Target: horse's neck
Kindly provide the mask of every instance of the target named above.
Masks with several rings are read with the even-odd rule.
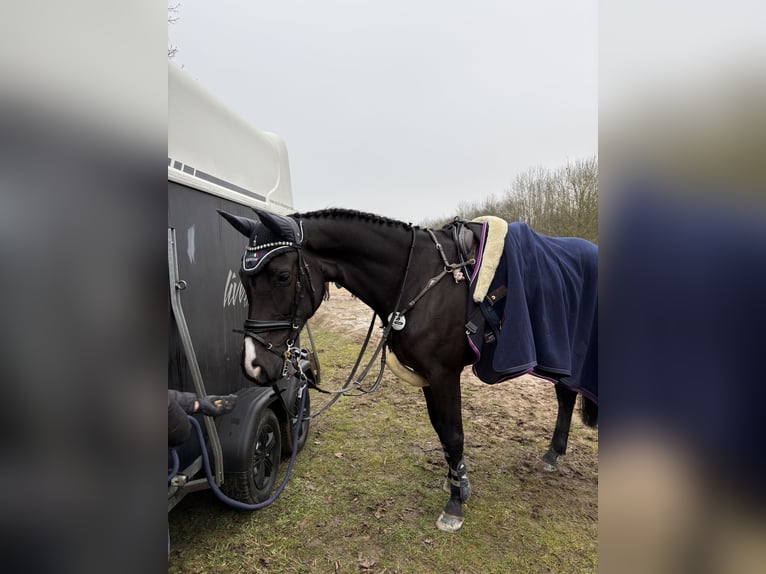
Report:
[[[381,223],[358,220],[345,221],[336,219],[304,220],[306,236],[306,249],[322,261],[324,280],[336,281],[369,306],[380,315],[391,312],[401,289],[412,240],[412,230],[403,226],[389,226]]]

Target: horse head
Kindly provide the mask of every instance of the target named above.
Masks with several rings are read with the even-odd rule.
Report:
[[[244,328],[244,339],[241,364],[246,377],[260,385],[270,384],[285,375],[297,359],[299,333],[308,318],[312,316],[323,300],[324,281],[318,265],[311,263],[311,257],[303,252],[305,238],[301,223],[290,217],[281,217],[265,211],[253,208],[258,217],[257,221],[218,210],[220,215],[249,240],[241,261],[239,274],[248,299],[248,313]]]

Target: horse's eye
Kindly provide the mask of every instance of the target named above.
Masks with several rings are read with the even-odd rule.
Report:
[[[286,271],[282,271],[277,274],[277,280],[279,284],[286,284],[289,282],[290,276],[290,272]]]

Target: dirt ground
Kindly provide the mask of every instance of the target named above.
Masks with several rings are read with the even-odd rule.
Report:
[[[548,381],[527,375],[496,385],[489,385],[482,382],[466,367],[461,376],[463,396],[463,419],[484,429],[487,437],[503,435],[510,421],[515,427],[511,439],[523,445],[544,445],[545,449],[537,453],[539,458],[527,460],[530,467],[541,468],[539,457],[545,450],[555,427],[557,404],[553,385]],[[323,303],[312,320],[312,324],[336,332],[343,333],[362,343],[370,323],[372,312],[366,305],[354,297],[345,289],[339,289],[330,284],[331,299]],[[579,413],[579,397],[573,419],[567,455],[559,459],[559,472],[564,476],[578,475],[582,478],[597,481],[598,471],[597,451],[594,457],[593,449],[578,449],[576,444],[584,442],[597,446],[597,431],[589,429],[582,424]],[[378,318],[372,341],[379,341],[380,323]],[[470,442],[466,438],[466,456],[470,454]]]

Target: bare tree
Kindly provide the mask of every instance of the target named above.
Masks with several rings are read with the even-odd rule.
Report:
[[[181,4],[180,3],[172,4],[168,5],[168,24],[171,25],[178,21],[179,17],[177,14]],[[168,58],[173,59],[176,55],[178,50],[177,46],[170,44],[168,47]]]
[[[501,197],[491,195],[477,202],[460,202],[454,215],[462,219],[469,220],[481,215],[494,215],[509,221],[525,221],[536,231],[553,236],[576,236],[598,243],[598,162],[596,156],[568,164],[558,169],[533,168],[519,175]],[[452,217],[423,221],[424,226],[439,227],[450,221]]]
[[[596,157],[574,162],[555,170],[548,170],[541,168],[532,169],[519,176],[505,193],[505,205],[516,206],[515,215],[518,220],[525,221],[537,231],[549,235],[582,237],[594,242],[598,242],[598,165]],[[514,219],[503,215],[508,220]]]

